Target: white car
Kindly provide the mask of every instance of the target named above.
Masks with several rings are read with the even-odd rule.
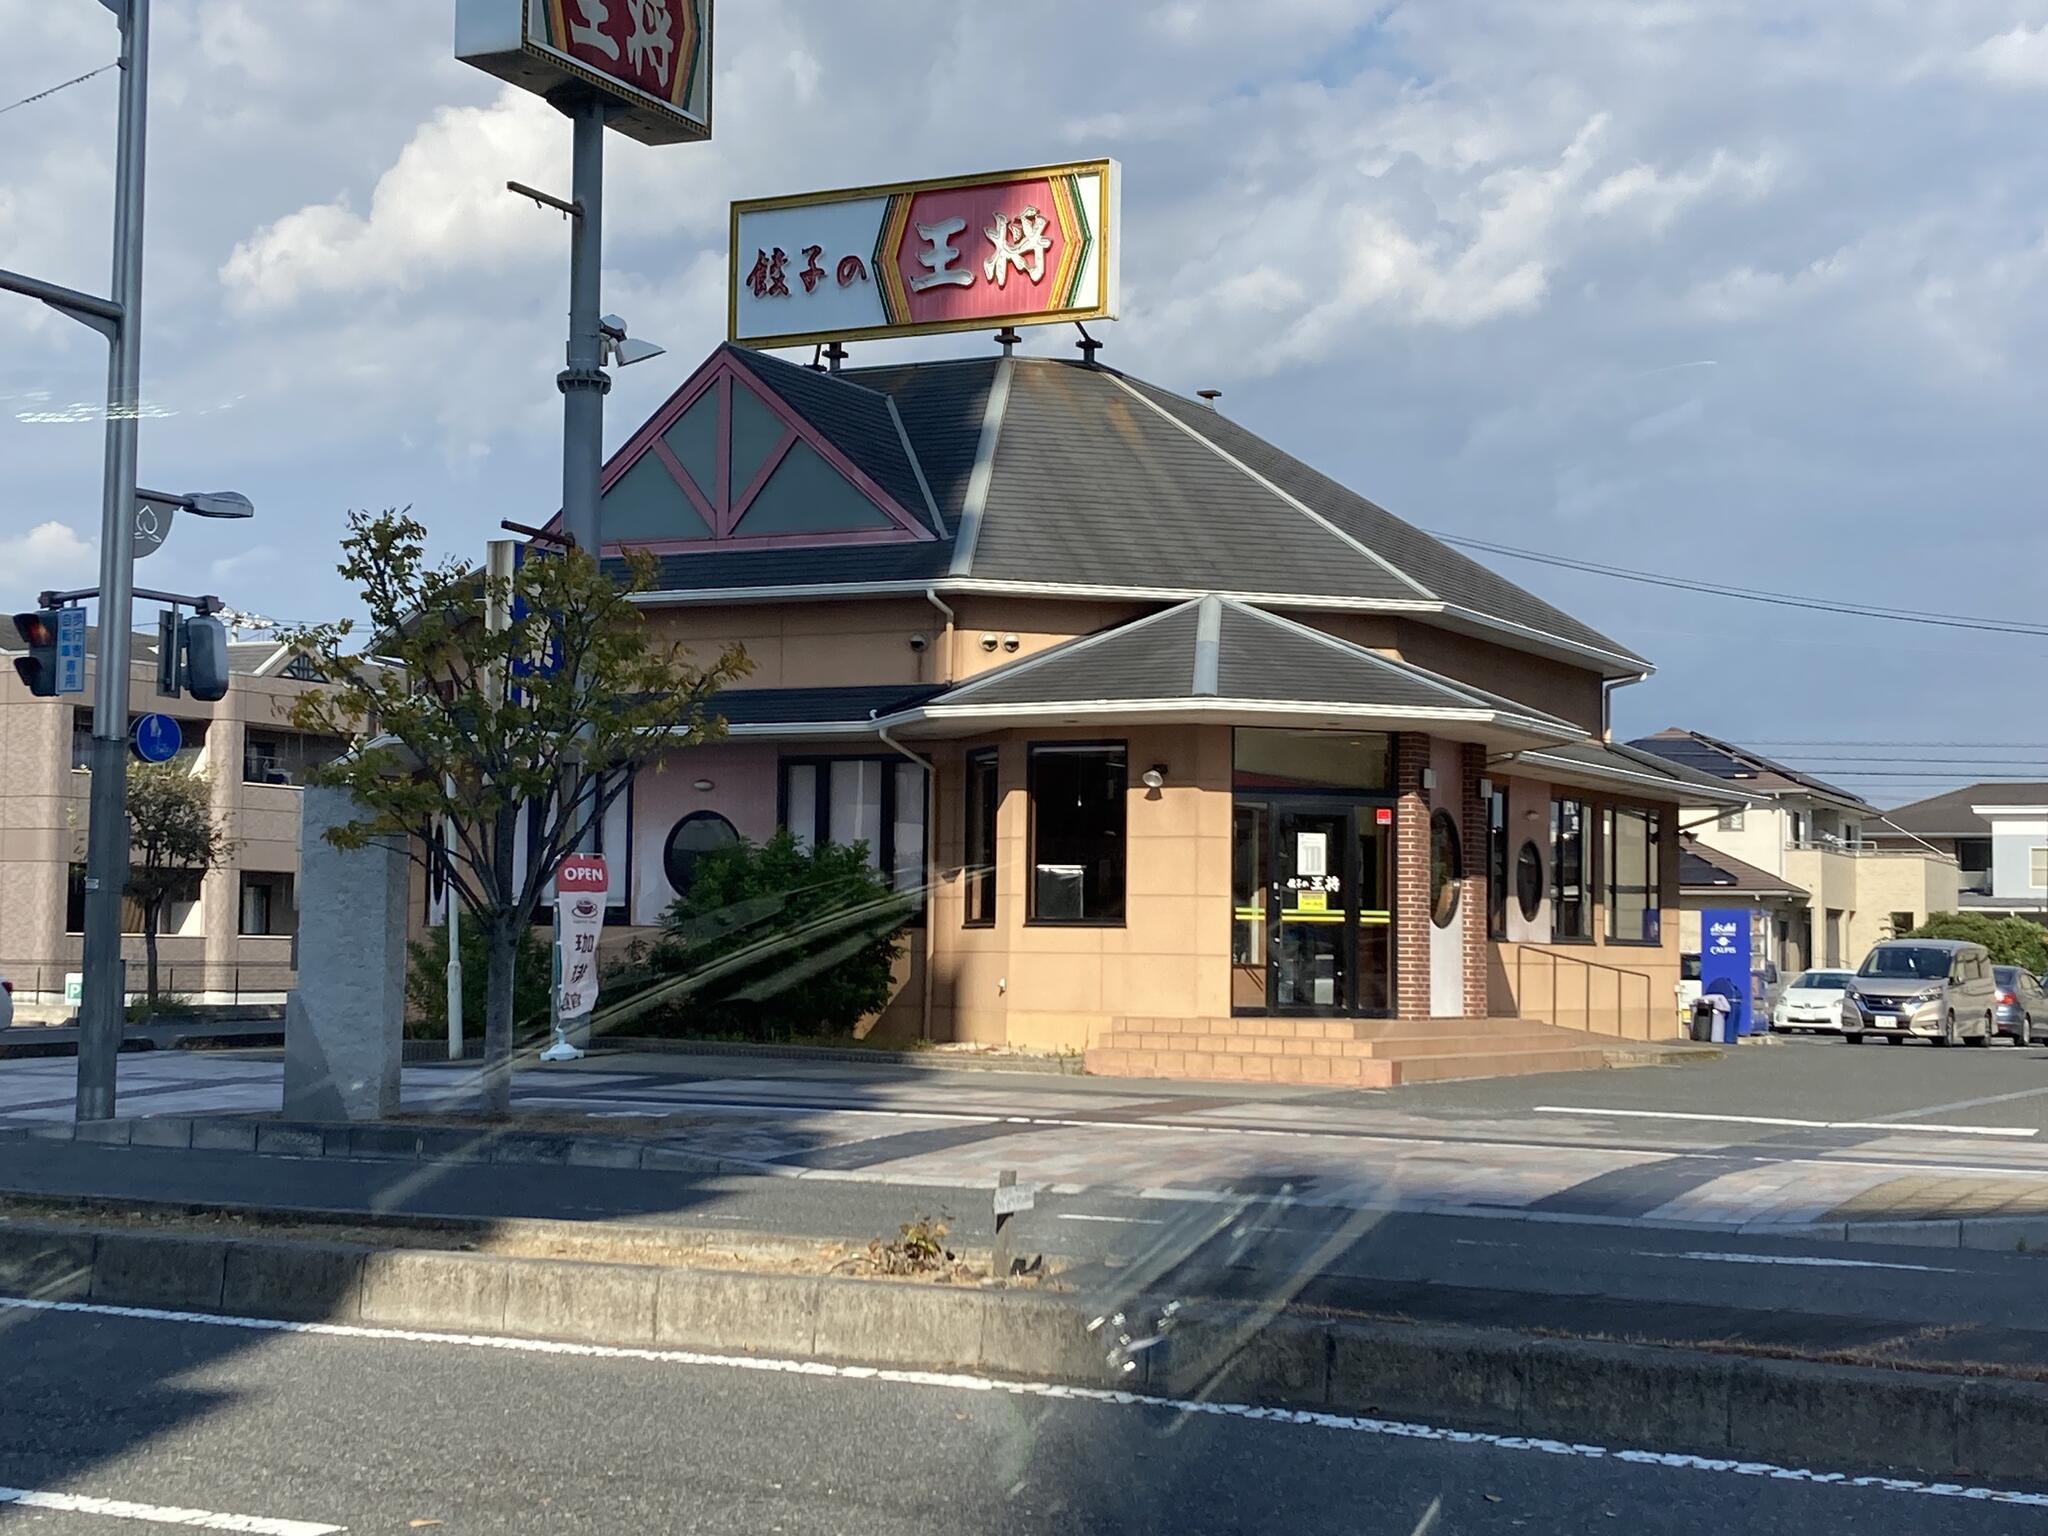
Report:
[[[1774,1031],[1804,1030],[1838,1032],[1842,1029],[1843,1000],[1854,973],[1846,970],[1808,970],[1797,976],[1785,990],[1772,1010],[1771,1026]]]

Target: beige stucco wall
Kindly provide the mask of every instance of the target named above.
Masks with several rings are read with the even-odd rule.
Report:
[[[1857,965],[1873,945],[1895,935],[1891,921],[1894,912],[1911,914],[1914,927],[1925,921],[1932,912],[1957,910],[1959,873],[1956,863],[1920,852],[1864,852],[1855,857],[1858,905],[1846,928],[1844,964]]]
[[[1230,733],[1227,727],[1136,727],[1112,733],[1065,730],[998,733],[975,743],[999,748],[996,921],[990,928],[963,928],[961,761],[967,744],[946,744],[938,754],[938,881],[933,904],[937,950],[933,994],[934,1037],[1004,1043],[1038,1049],[1085,1050],[1117,1016],[1214,1017],[1229,1013]],[[1126,795],[1126,918],[1121,928],[1028,924],[1026,755],[1029,742],[1110,739],[1127,742],[1129,785]],[[1146,790],[1139,778],[1153,764],[1165,765],[1167,783],[1158,791]]]

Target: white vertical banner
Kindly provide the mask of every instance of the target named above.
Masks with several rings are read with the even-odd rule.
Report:
[[[608,875],[604,856],[579,854],[566,857],[556,874],[556,908],[558,919],[560,1017],[564,1020],[586,1016],[594,1006],[599,988],[597,957],[598,941],[604,924],[607,903]]]

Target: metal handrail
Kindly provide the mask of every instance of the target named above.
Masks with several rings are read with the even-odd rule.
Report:
[[[1558,1025],[1558,962],[1569,962],[1578,966],[1587,974],[1584,988],[1586,1029],[1591,1033],[1594,1016],[1594,990],[1592,972],[1605,972],[1615,977],[1612,1008],[1613,1028],[1610,1032],[1615,1038],[1631,1038],[1624,1033],[1623,979],[1632,980],[1641,984],[1643,991],[1643,1038],[1648,1039],[1654,1016],[1652,1004],[1653,991],[1650,977],[1641,972],[1586,959],[1576,954],[1522,944],[1516,952],[1516,1002],[1518,1010],[1526,1012],[1524,976],[1524,964],[1532,954],[1551,962],[1551,995],[1547,1021]]]

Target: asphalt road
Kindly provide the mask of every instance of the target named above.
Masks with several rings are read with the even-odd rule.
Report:
[[[932,1531],[1335,1532],[1402,1536],[1561,1531],[1812,1536],[1903,1530],[1934,1536],[2048,1529],[2048,1499],[1947,1485],[1816,1480],[1749,1466],[1499,1441],[1351,1420],[1245,1415],[1222,1405],[1158,1405],[944,1377],[638,1356],[543,1344],[274,1331],[196,1322],[0,1308],[0,1501],[0,1524],[53,1533],[109,1529],[105,1514],[79,1512],[80,1500],[127,1500],[130,1529],[207,1527],[321,1536],[326,1532],[856,1532],[863,1536],[928,1536]],[[1875,1445],[1843,1448],[1847,1469],[1882,1459]]]
[[[1131,1293],[1239,1296],[1338,1305],[1441,1322],[1552,1329],[1676,1341],[1738,1339],[1769,1347],[1881,1350],[1899,1359],[2048,1365],[2048,1255],[2005,1251],[1906,1248],[1797,1238],[1464,1216],[1362,1213],[1288,1204],[1259,1193],[1184,1200],[1087,1191],[1044,1196],[1014,1229],[1019,1253],[1046,1252],[1107,1301]],[[434,1165],[113,1147],[40,1141],[11,1144],[0,1162],[0,1191],[41,1196],[93,1195],[161,1201],[493,1219],[511,1217],[663,1224],[857,1241],[887,1235],[913,1216],[939,1215],[962,1246],[986,1246],[993,1223],[987,1192],[889,1182],[455,1163]]]

